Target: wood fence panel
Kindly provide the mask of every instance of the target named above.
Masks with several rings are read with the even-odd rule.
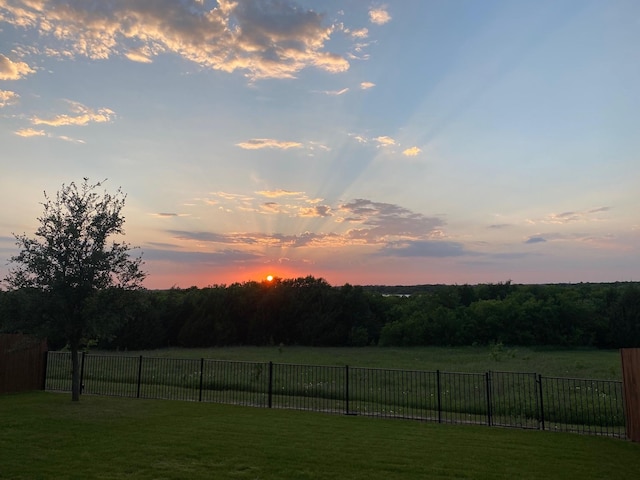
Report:
[[[621,353],[623,380],[623,388],[626,424],[626,432],[627,438],[635,442],[640,442],[640,348],[622,348]]]
[[[0,334],[0,394],[44,389],[44,380],[46,372],[46,363],[47,341],[32,336],[20,334]]]

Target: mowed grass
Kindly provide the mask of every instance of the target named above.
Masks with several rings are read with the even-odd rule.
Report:
[[[420,422],[331,415],[306,412],[172,401],[126,399],[86,396],[78,403],[72,403],[68,394],[33,393],[0,396],[0,478],[5,479],[246,479],[460,479],[591,479],[634,478],[640,470],[640,445],[618,439],[515,429],[429,424]]]
[[[342,348],[323,348],[288,346],[272,346],[268,347],[229,347],[198,349],[171,348],[167,349],[117,353],[123,355],[139,355],[168,358],[206,358],[220,360],[282,363],[316,365],[331,365],[412,370],[482,373],[488,371],[504,371],[534,373],[548,376],[612,380],[622,380],[620,352],[616,350],[531,348],[499,346],[457,347],[453,348],[439,347],[394,348],[386,347]],[[112,354],[117,352],[94,352]]]

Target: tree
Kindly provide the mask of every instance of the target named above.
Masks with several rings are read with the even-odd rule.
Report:
[[[47,307],[40,323],[41,330],[63,334],[71,351],[72,361],[72,401],[78,401],[80,393],[80,376],[78,352],[88,340],[97,336],[105,330],[105,304],[113,304],[105,300],[112,289],[138,289],[146,275],[142,270],[142,257],[130,258],[131,245],[123,242],[110,241],[110,236],[123,234],[125,196],[119,188],[113,196],[105,191],[101,194],[97,190],[103,183],[90,184],[86,177],[80,187],[73,183],[64,185],[53,200],[45,192],[44,213],[37,219],[40,225],[35,232],[35,238],[14,234],[20,253],[10,258],[10,262],[16,266],[10,270],[5,280],[10,290],[21,289],[34,289],[43,292]]]

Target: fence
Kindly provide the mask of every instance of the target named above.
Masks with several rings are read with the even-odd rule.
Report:
[[[625,421],[621,382],[615,381],[545,377],[531,373],[491,372],[481,373],[462,373],[287,364],[221,361],[205,359],[196,360],[84,354],[81,363],[81,378],[84,394],[212,402],[271,408],[310,410],[338,414],[401,418],[444,423],[461,423],[573,432],[624,437]],[[71,359],[69,353],[49,352],[46,389],[52,391],[71,391]]]
[[[640,442],[640,348],[622,348],[621,355],[623,375],[624,395],[624,401],[627,424],[627,436],[631,441]]]
[[[1,334],[0,339],[0,394],[43,389],[46,369],[46,363],[47,341],[31,336],[19,334]]]

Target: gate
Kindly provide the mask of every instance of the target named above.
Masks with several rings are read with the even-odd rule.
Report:
[[[46,374],[47,340],[21,334],[0,334],[0,394],[7,393],[12,393],[33,390],[43,390]]]

